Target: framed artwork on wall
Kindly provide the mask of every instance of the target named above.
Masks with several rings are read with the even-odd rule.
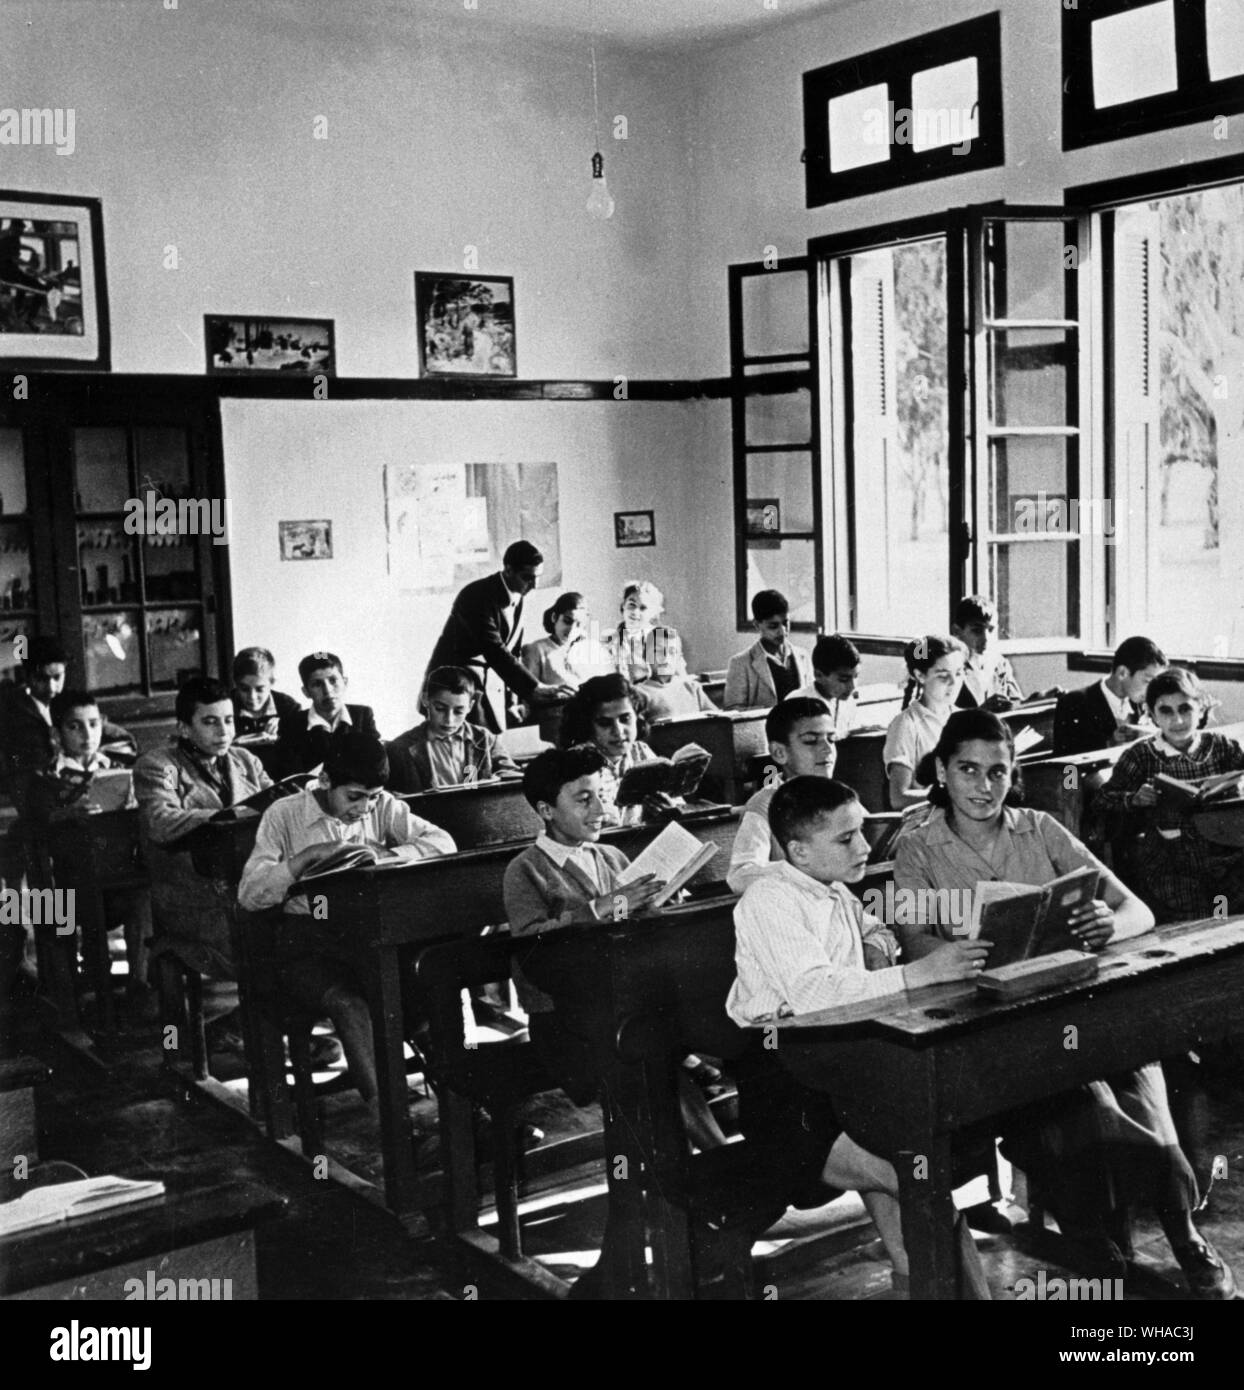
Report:
[[[625,548],[655,546],[655,528],[653,510],[620,512],[614,513],[615,531],[615,544],[617,548]]]
[[[335,324],[333,320],[268,316],[229,315],[205,315],[206,360],[208,373],[226,375],[259,374],[296,372],[332,376],[336,374],[335,351]]]
[[[427,376],[479,376],[512,377],[517,376],[513,277],[478,277],[422,272],[415,272],[415,291],[421,374]]]

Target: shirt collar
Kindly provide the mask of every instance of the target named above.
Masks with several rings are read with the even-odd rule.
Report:
[[[1115,695],[1108,686],[1108,678],[1103,678],[1099,683],[1103,695],[1109,707],[1119,721],[1124,722],[1130,721],[1133,712],[1131,704],[1126,697]]]
[[[314,781],[304,788],[298,795],[302,800],[301,808],[304,825],[309,826],[321,820],[333,822],[338,822],[338,818],[334,816],[322,806],[316,795],[317,786]]]
[[[949,821],[946,808],[933,807],[922,827],[923,833],[930,844],[965,843],[954,831]],[[1020,818],[1015,808],[1004,805],[1002,813],[1003,832],[1011,836],[1034,832],[1035,825],[1028,817]]]
[[[111,769],[111,761],[101,752],[96,753],[90,767],[85,766],[81,760],[61,752],[57,755],[53,770],[56,774],[63,770],[71,770],[81,772],[95,772]]]
[[[535,845],[541,850],[560,868],[564,868],[569,861],[583,862],[592,858],[590,842],[585,842],[576,846],[570,846],[554,840],[546,833],[542,833],[536,838]]]
[[[1183,750],[1177,749],[1167,741],[1163,735],[1159,734],[1152,740],[1154,747],[1161,756],[1167,759],[1186,756],[1195,758],[1200,751],[1204,741],[1205,731],[1201,730],[1197,733],[1189,747]]]
[[[50,702],[46,703],[38,699],[34,694],[30,687],[23,687],[24,692],[46,723],[51,724]]]
[[[821,899],[837,896],[833,886],[821,882],[796,867],[787,860],[770,863],[763,871],[764,876],[784,880],[811,897]]]
[[[313,709],[308,711],[308,729],[318,727],[324,728],[330,732],[339,727],[352,724],[347,705],[343,705],[335,725],[331,725]]]

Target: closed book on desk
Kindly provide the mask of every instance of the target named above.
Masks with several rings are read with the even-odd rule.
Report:
[[[1075,910],[1097,898],[1101,873],[1087,866],[1062,876],[1041,887],[1003,882],[978,882],[973,895],[973,911],[968,934],[970,940],[980,938],[993,943],[987,964],[992,969],[1051,952],[1078,948],[1070,932],[1070,917]]]
[[[97,1177],[39,1187],[26,1192],[21,1197],[0,1205],[0,1237],[50,1225],[66,1220],[91,1215],[164,1195],[164,1183],[157,1180],[131,1180],[104,1175]]]

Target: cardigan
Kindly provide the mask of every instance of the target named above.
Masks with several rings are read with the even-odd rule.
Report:
[[[503,896],[511,935],[516,937],[531,936],[570,925],[588,924],[599,920],[589,906],[594,899],[610,891],[618,874],[629,865],[628,857],[613,847],[588,842],[583,846],[596,862],[597,884],[590,883],[585,873],[572,861],[559,867],[539,845],[531,845],[508,863],[503,880]],[[553,1011],[553,1000],[531,982],[521,969],[522,953],[515,953],[514,978],[521,1005],[528,1014]]]

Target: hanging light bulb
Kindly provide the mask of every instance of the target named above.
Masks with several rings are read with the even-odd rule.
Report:
[[[615,202],[608,189],[603,167],[603,156],[600,151],[599,108],[595,43],[593,38],[591,49],[594,125],[596,151],[591,158],[592,181],[590,193],[586,203],[586,210],[593,219],[603,221],[612,218],[615,208]]]
[[[615,202],[609,191],[603,168],[603,155],[598,151],[593,154],[591,162],[592,172],[592,182],[591,191],[586,203],[586,211],[595,219],[601,221],[611,219],[615,209]]]

